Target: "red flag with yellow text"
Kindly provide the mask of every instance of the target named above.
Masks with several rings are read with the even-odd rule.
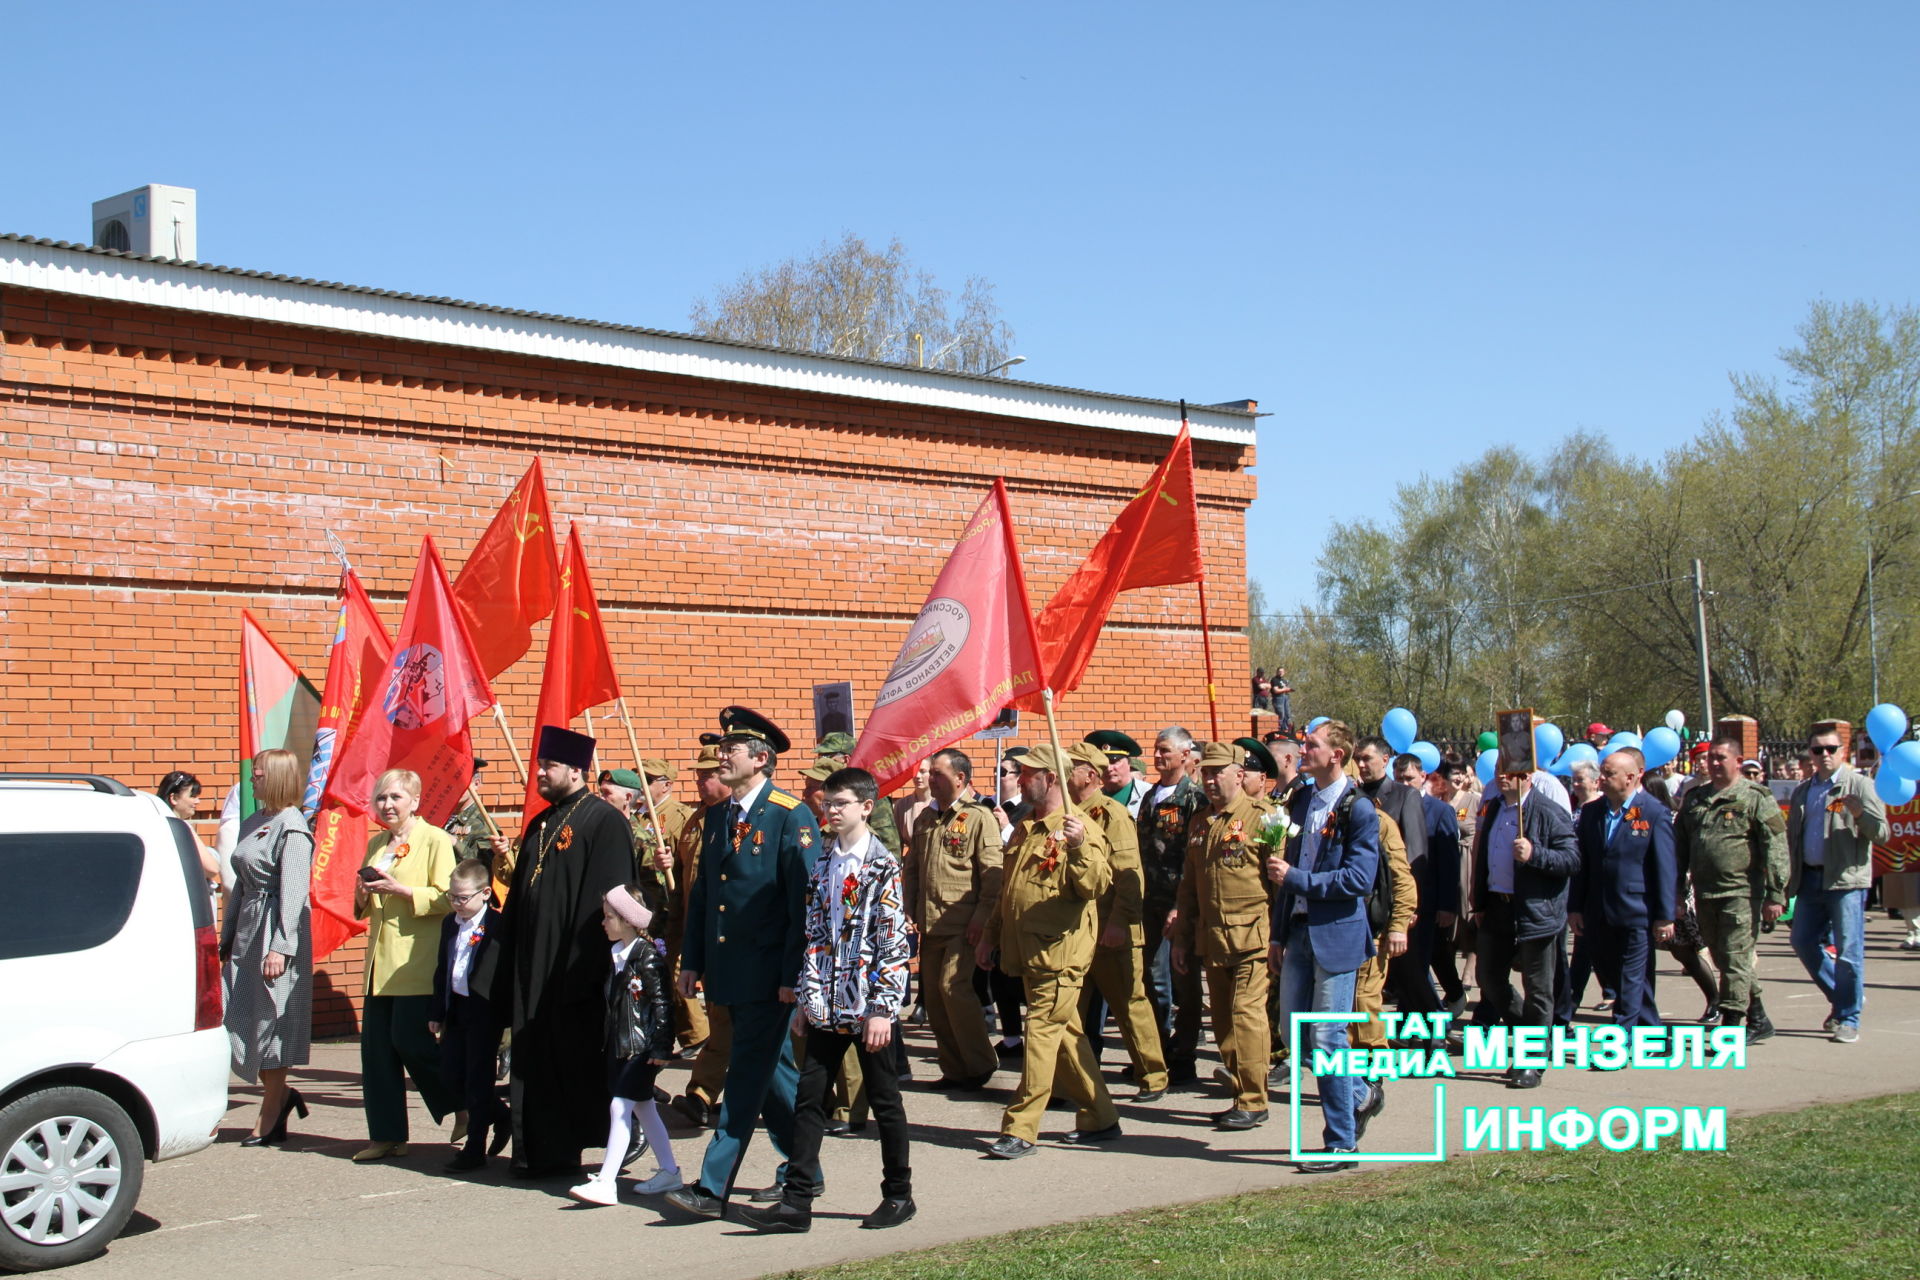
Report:
[[[525,654],[531,645],[533,624],[553,612],[560,573],[541,461],[537,456],[495,515],[471,553],[454,587],[453,598],[487,679],[494,678]]]
[[[396,644],[383,679],[375,680],[366,711],[354,727],[332,771],[322,808],[330,801],[361,815],[369,811],[373,786],[384,769],[405,768],[420,774],[423,783],[419,817],[435,825],[444,825],[457,808],[472,776],[472,753],[468,727],[470,720],[495,702],[479,660],[456,611],[442,562],[431,537],[426,537],[410,590]]]
[[[586,710],[621,696],[597,600],[594,596],[577,520],[570,526],[564,563],[559,578],[559,592],[549,632],[548,648],[529,759],[537,758],[539,727],[547,724],[570,728],[574,718]],[[522,820],[529,822],[547,803],[537,794],[536,778],[530,774]]]
[[[314,957],[321,960],[350,938],[364,932],[367,926],[353,915],[353,895],[368,836],[369,821],[364,813],[351,811],[331,797],[322,808],[337,746],[350,736],[386,671],[392,655],[392,642],[357,576],[349,569],[343,573],[341,602],[326,677],[305,806],[312,817],[315,849],[310,888]]]
[[[1012,699],[1046,687],[1025,580],[1003,481],[997,480],[967,523],[887,674],[848,762],[873,773],[883,794],[911,779],[921,759],[988,726]]]
[[[1038,623],[1041,653],[1056,696],[1077,688],[1117,595],[1124,590],[1202,581],[1205,573],[1198,528],[1191,441],[1184,421],[1169,453],[1137,495],[1119,515],[1076,572],[1060,586],[1041,613]],[[1027,710],[1042,710],[1042,700],[1035,694],[1016,704]]]

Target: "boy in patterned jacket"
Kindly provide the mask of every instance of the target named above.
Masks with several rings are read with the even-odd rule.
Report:
[[[860,1225],[870,1229],[896,1226],[913,1218],[907,1127],[894,1051],[898,1014],[907,994],[909,946],[899,861],[870,830],[867,822],[879,796],[875,778],[863,769],[843,767],[824,780],[819,801],[828,842],[810,877],[806,895],[804,960],[796,989],[795,1033],[806,1037],[806,1057],[798,1085],[794,1136],[782,1202],[765,1208],[743,1207],[742,1217],[764,1230],[809,1231],[812,1203],[822,1187],[819,1162],[831,1086],[849,1049],[858,1055],[879,1134],[883,1162],[882,1202]]]

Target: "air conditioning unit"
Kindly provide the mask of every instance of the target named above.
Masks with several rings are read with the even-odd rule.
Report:
[[[98,247],[123,251],[138,255],[192,261],[197,259],[196,214],[197,198],[195,189],[157,184],[149,184],[92,204],[93,244]]]

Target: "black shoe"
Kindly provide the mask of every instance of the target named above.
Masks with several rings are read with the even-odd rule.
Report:
[[[1367,1099],[1355,1112],[1355,1140],[1363,1136],[1370,1120],[1384,1110],[1386,1098],[1383,1086],[1377,1081],[1369,1082],[1369,1093]]]
[[[698,1128],[710,1128],[714,1125],[713,1108],[698,1098],[688,1094],[683,1094],[673,1100],[670,1106],[677,1113]]]
[[[475,1150],[461,1150],[442,1166],[446,1172],[465,1172],[483,1168],[487,1163],[487,1156]]]
[[[1121,1126],[1117,1121],[1104,1129],[1089,1131],[1077,1129],[1070,1131],[1063,1136],[1062,1142],[1067,1145],[1081,1145],[1116,1141],[1123,1136]]]
[[[308,1118],[309,1109],[298,1089],[289,1089],[286,1093],[280,1112],[273,1126],[265,1134],[251,1135],[239,1144],[244,1147],[254,1147],[283,1144],[286,1140],[289,1115],[297,1110],[302,1119]]]
[[[665,1199],[667,1203],[688,1214],[706,1218],[721,1218],[725,1211],[725,1201],[706,1192],[697,1182],[666,1193]]]
[[[1268,1088],[1284,1090],[1290,1086],[1290,1065],[1283,1062],[1273,1066],[1270,1070],[1267,1079]]]
[[[1156,1102],[1164,1098],[1167,1090],[1163,1089],[1147,1090],[1143,1088],[1130,1100],[1137,1103],[1149,1103]]]
[[[1530,1089],[1539,1087],[1543,1080],[1544,1072],[1540,1069],[1524,1069],[1516,1071],[1509,1083],[1508,1087],[1516,1089]]]
[[[851,1125],[845,1121],[834,1120],[826,1122],[822,1131],[824,1136],[844,1137],[851,1132]]]
[[[1265,1124],[1270,1114],[1268,1110],[1252,1111],[1236,1107],[1213,1116],[1215,1127],[1225,1130],[1249,1130]]]
[[[912,1198],[885,1198],[877,1208],[863,1219],[860,1225],[864,1229],[884,1229],[903,1224],[915,1216],[917,1208]]]
[[[1305,1160],[1296,1165],[1297,1172],[1308,1174],[1319,1174],[1332,1173],[1350,1170],[1358,1166],[1356,1161],[1340,1159],[1341,1156],[1356,1154],[1356,1149],[1339,1149],[1335,1148],[1318,1154],[1321,1159]]]
[[[636,1124],[634,1133],[620,1166],[622,1172],[648,1150],[649,1142],[644,1133],[639,1132]]]
[[[1177,1064],[1169,1063],[1168,1067],[1169,1081],[1169,1087],[1174,1087],[1193,1084],[1197,1081],[1197,1073],[1194,1064],[1189,1062]]]
[[[973,1092],[985,1089],[993,1078],[994,1072],[989,1072],[978,1076],[963,1078],[950,1078],[944,1077],[936,1081],[931,1087],[938,1090]]]
[[[697,1044],[691,1045],[679,1051],[676,1056],[678,1060],[690,1060],[697,1059],[706,1042],[703,1040]]]
[[[1037,1149],[1034,1143],[1011,1135],[1002,1135],[989,1147],[989,1155],[994,1158],[1008,1160],[1016,1159],[1029,1155]]]
[[[811,1213],[782,1202],[767,1207],[743,1206],[739,1215],[741,1219],[764,1231],[795,1233],[805,1233],[811,1229]]]
[[[512,1126],[510,1114],[502,1107],[500,1116],[496,1122],[487,1147],[487,1155],[491,1157],[501,1154],[512,1139]]]
[[[853,1138],[862,1135],[868,1127],[868,1122],[839,1123],[829,1126],[826,1131],[828,1135],[841,1138]]]
[[[779,1203],[784,1199],[785,1187],[783,1183],[777,1182],[768,1186],[744,1193],[749,1201],[756,1204],[768,1204]]]
[[[1746,1040],[1748,1045],[1755,1044],[1775,1036],[1776,1028],[1767,1015],[1762,1004],[1756,1000],[1749,1007],[1746,1019]]]
[[[995,1045],[996,1055],[1002,1058],[1020,1058],[1024,1056],[1024,1039],[1019,1043],[1012,1043],[1007,1039],[1003,1039]]]

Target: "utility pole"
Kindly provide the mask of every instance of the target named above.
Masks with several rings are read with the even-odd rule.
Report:
[[[1714,721],[1712,703],[1710,670],[1706,624],[1706,595],[1702,560],[1696,559],[1692,561],[1695,599],[1695,619],[1699,676],[1703,718],[1703,732],[1709,736],[1713,734]]]

